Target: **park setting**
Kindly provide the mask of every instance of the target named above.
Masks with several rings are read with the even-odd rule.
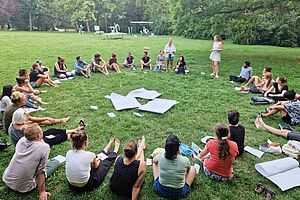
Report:
[[[300,194],[299,172],[300,142],[299,136],[300,100],[300,37],[299,1],[258,0],[240,1],[168,0],[164,2],[153,0],[38,0],[0,0],[0,53],[1,57],[0,76],[1,87],[11,85],[10,105],[16,104],[13,99],[19,95],[27,102],[18,106],[10,118],[11,126],[19,127],[18,120],[24,120],[20,129],[25,136],[16,140],[4,122],[0,134],[0,199],[47,199],[47,194],[42,192],[49,192],[48,199],[126,199],[113,189],[112,182],[116,176],[118,156],[123,156],[122,167],[128,157],[138,160],[139,152],[143,152],[146,162],[140,161],[140,165],[145,167],[134,180],[133,190],[139,199],[162,199],[162,188],[172,191],[166,199],[177,199],[178,188],[163,185],[169,177],[174,186],[178,171],[171,171],[179,158],[188,165],[183,167],[183,174],[195,173],[190,185],[190,177],[183,175],[184,186],[190,189],[185,199],[298,199]],[[229,171],[230,177],[221,175],[205,168],[209,155],[213,157],[214,152],[211,146],[216,141],[218,151],[225,142],[231,148],[223,161],[219,153],[220,163],[231,160]],[[25,146],[34,142],[50,154],[46,158],[51,162],[58,156],[62,156],[62,163],[57,164],[49,177],[45,178],[45,154],[40,160],[30,157]],[[100,184],[94,187],[89,178],[82,182],[73,181],[83,168],[79,168],[87,159],[88,175],[104,166],[101,162],[111,165]],[[244,127],[242,150],[247,147],[239,156],[240,146],[234,142],[232,130],[229,114],[233,109],[238,111],[238,123]],[[31,179],[38,182],[27,193],[17,187],[25,187],[25,182],[13,183],[12,171],[25,172],[33,171]],[[59,133],[53,133],[46,138],[38,134],[31,142],[32,133],[40,132],[39,125],[46,136],[46,130],[64,130],[65,140],[52,144],[51,139]],[[181,140],[172,159],[166,158],[168,141]],[[251,67],[251,74],[241,84],[238,80],[241,71]],[[1,119],[5,121],[8,111],[1,105]],[[119,173],[118,177],[133,179],[133,175]],[[132,145],[138,148],[133,156],[126,151],[134,149]],[[154,177],[157,169],[168,171]],[[282,174],[275,180],[270,171]],[[69,70],[60,72],[60,63]],[[218,135],[223,126],[227,135]],[[32,149],[31,154],[39,154],[40,149]],[[130,65],[129,52],[134,60],[134,65]],[[288,136],[276,135],[277,129]],[[40,188],[41,176],[46,188]],[[193,143],[203,150],[196,152]],[[276,105],[284,107],[276,113]],[[210,141],[203,139],[208,136],[215,138]],[[26,69],[27,75],[22,74],[20,69]],[[85,191],[89,184],[94,189]],[[289,111],[289,104],[296,105]],[[44,168],[38,168],[44,160]],[[274,88],[277,83],[280,93]],[[278,161],[273,166],[269,161]],[[151,57],[150,65],[145,61]],[[38,74],[33,82],[35,70]],[[24,117],[17,119],[17,113]],[[286,130],[282,125],[294,130]],[[3,92],[0,100],[4,102]],[[163,168],[163,163],[170,163]]]

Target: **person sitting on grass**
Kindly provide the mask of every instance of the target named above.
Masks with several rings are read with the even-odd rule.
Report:
[[[237,110],[233,109],[232,109],[227,112],[227,117],[230,125],[229,128],[230,136],[230,140],[236,142],[237,146],[238,144],[238,148],[239,154],[237,155],[242,155],[244,151],[244,146],[245,132],[245,128],[241,125],[239,124],[239,120],[240,114]]]
[[[215,139],[208,141],[205,147],[197,157],[199,159],[203,162],[203,170],[205,175],[209,178],[213,180],[220,181],[226,181],[230,180],[233,176],[233,165],[235,158],[239,152],[238,147],[236,143],[228,139],[229,135],[229,131],[226,125],[222,123],[218,123],[215,127]],[[209,152],[211,156],[207,156]]]
[[[74,73],[73,75],[72,72],[69,72],[67,67],[65,58],[61,57],[56,58],[58,59],[57,61],[54,65],[54,76],[58,78],[65,79],[65,78],[74,77]]]
[[[277,113],[280,112],[282,118],[281,119],[286,123],[293,125],[299,124],[300,122],[300,101],[296,99],[296,92],[295,94],[294,90],[289,90],[284,94],[284,98],[288,100],[286,101],[282,101],[270,106],[267,113],[261,113],[262,118],[263,117],[267,117],[272,116]]]
[[[77,56],[76,59],[74,66],[76,74],[79,75],[81,75],[85,77],[85,78],[89,78],[91,77],[90,73],[91,69],[90,70],[90,65],[85,62],[82,58],[82,56]]]
[[[152,62],[150,57],[148,56],[148,52],[145,51],[144,54],[143,58],[142,56],[140,63],[141,61],[141,69],[143,70],[145,68],[149,68],[151,71],[152,67],[151,61]]]
[[[161,197],[169,199],[176,199],[184,197],[187,197],[190,191],[190,188],[194,180],[196,173],[196,169],[194,166],[190,166],[190,162],[188,158],[181,155],[179,150],[180,142],[179,138],[173,135],[169,135],[166,140],[165,149],[165,153],[161,153],[153,159],[153,169],[154,181],[153,186],[156,193]]]
[[[54,87],[59,87],[59,85],[53,82],[49,77],[49,75],[45,74],[44,73],[41,69],[39,64],[37,63],[36,63],[32,65],[32,67],[31,71],[29,75],[30,79],[30,85],[34,88],[39,87],[43,84],[41,83],[46,83],[51,86]]]
[[[241,66],[241,70],[239,76],[235,76],[231,75],[229,78],[229,81],[237,82],[242,83],[249,80],[252,76],[252,66],[251,68],[250,63],[249,61],[245,61],[242,67]]]
[[[155,67],[154,71],[159,72],[163,70],[164,68],[164,64],[165,58],[163,50],[160,50],[156,60],[156,69]]]
[[[283,101],[285,100],[284,96],[285,92],[287,92],[288,91],[287,80],[285,76],[279,76],[270,88],[264,94],[265,97],[268,97],[275,100],[276,101]]]
[[[49,103],[42,101],[43,100],[35,95],[35,94],[40,93],[35,91],[37,90],[33,90],[33,89],[26,78],[22,77],[17,77],[16,80],[17,84],[13,87],[13,91],[18,91],[22,93],[26,96],[26,105],[27,107],[31,107],[31,105],[35,103],[31,101],[34,101],[42,105],[46,105]],[[30,105],[30,106],[27,105],[31,104]]]
[[[241,86],[241,90],[244,91],[249,91],[255,93],[259,93],[267,91],[272,86],[273,82],[273,76],[271,72],[271,68],[269,67],[265,67],[263,71],[263,73],[262,78],[261,78],[257,76],[252,76],[247,83],[243,86]]]
[[[188,71],[186,67],[186,62],[184,61],[184,57],[182,56],[180,56],[177,62],[175,70],[176,74],[187,74],[188,72]]]
[[[93,59],[91,61],[91,71],[94,72],[100,72],[104,74],[104,75],[108,75],[109,74],[105,61],[101,59],[101,55],[99,54],[95,54]]]
[[[19,77],[22,77],[26,79],[25,82],[27,82],[27,87],[29,92],[34,94],[35,95],[40,94],[40,91],[36,89],[33,89],[30,83],[30,78],[29,74],[26,69],[22,68],[20,68],[18,74],[19,72]]]
[[[114,171],[112,176],[110,180],[110,189],[120,197],[124,197],[128,199],[136,200],[138,196],[142,186],[144,182],[144,178],[146,174],[146,165],[144,157],[145,141],[144,135],[138,142],[138,146],[135,141],[129,141],[124,145],[123,153],[124,157],[119,157],[116,159]]]
[[[134,58],[131,53],[132,52],[128,52],[128,54],[124,62],[123,66],[129,68],[133,70],[135,70],[135,67]]]
[[[2,96],[0,98],[0,105],[1,117],[5,109],[8,105],[12,104],[10,97],[11,97],[12,93],[13,86],[11,85],[4,85],[3,88],[2,92]]]
[[[43,141],[43,134],[42,129],[37,125],[39,124],[34,123],[27,127],[24,131],[24,137],[21,138],[16,145],[15,152],[8,166],[5,170],[2,177],[3,182],[11,189],[18,192],[22,193],[26,193],[33,190],[33,189],[37,188],[39,192],[39,200],[47,200],[47,196],[51,194],[47,192],[46,193],[45,184],[46,177],[48,177],[51,175],[50,170],[55,171],[49,166],[53,166],[52,160],[48,161],[48,157],[50,152],[50,146]]]
[[[71,138],[73,146],[73,149],[68,151],[66,155],[66,176],[68,180],[70,188],[76,191],[80,192],[91,191],[95,189],[101,185],[106,175],[116,159],[118,150],[119,150],[120,142],[117,138],[115,139],[111,139],[104,149],[99,153],[105,157],[103,157],[98,154],[97,156],[93,153],[85,150],[88,146],[88,139],[87,134],[83,131],[78,131],[71,134]],[[111,149],[114,142],[114,149],[112,152]]]
[[[17,109],[26,105],[26,99],[25,95],[17,91],[12,93],[11,98],[12,104],[11,104],[5,108],[3,115],[3,125],[5,129],[5,132],[8,133],[8,129],[12,121],[12,118],[13,114]],[[45,117],[32,117],[31,115],[27,114],[27,122],[37,123],[41,125],[49,125],[59,123],[66,123],[70,119],[69,117],[57,119],[53,118]]]
[[[288,140],[292,140],[299,141],[300,143],[300,132],[287,130],[283,129],[284,130],[278,129],[277,129],[266,124],[265,123],[260,115],[258,115],[255,121],[255,124],[258,129],[262,129],[267,131],[275,135],[280,136]]]
[[[24,135],[24,130],[26,130],[26,128],[32,124],[32,122],[28,122],[27,119],[28,116],[23,108],[19,108],[13,113],[12,122],[8,130],[8,134],[14,147],[17,143]],[[75,131],[83,129],[84,127],[79,126],[79,127],[70,130],[62,129],[51,128],[45,131],[43,131],[43,141],[51,146],[59,144],[64,142],[68,139],[70,138],[70,134]]]
[[[112,55],[110,59],[109,58],[108,68],[112,70],[114,70],[118,73],[121,73],[119,65],[117,61],[117,55],[114,53],[112,53]]]

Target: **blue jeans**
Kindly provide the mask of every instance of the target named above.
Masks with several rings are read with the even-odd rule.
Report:
[[[186,182],[185,185],[181,188],[176,189],[174,188],[164,186],[159,183],[159,177],[154,181],[153,186],[156,193],[157,194],[161,197],[169,199],[173,199],[186,198],[190,191],[190,187]]]
[[[232,176],[228,178],[226,177],[221,176],[210,171],[203,165],[203,170],[205,175],[209,178],[213,180],[220,181],[227,181],[231,179],[233,175],[232,173]]]

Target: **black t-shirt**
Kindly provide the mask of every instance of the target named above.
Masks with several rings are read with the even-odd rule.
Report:
[[[127,64],[132,64],[132,63],[134,59],[134,58],[135,57],[131,56],[126,58]]]
[[[144,63],[148,63],[150,61],[150,57],[146,56],[148,57],[144,57],[143,55],[142,60]]]
[[[113,58],[109,59],[109,65],[114,64],[112,63],[117,63],[117,59],[116,58]]]
[[[276,81],[274,84],[273,82],[273,86],[275,89],[275,94],[281,94],[281,93],[283,90],[288,91],[288,87],[286,84],[281,90],[280,92],[278,84]]]
[[[30,82],[35,82],[40,78],[37,76],[44,73],[40,71],[33,71],[29,74],[30,76]]]
[[[229,127],[230,131],[230,140],[236,142],[238,146],[239,154],[239,156],[240,154],[241,156],[244,151],[244,144],[245,134],[245,130],[243,126],[241,125],[237,125],[239,126],[231,126]]]

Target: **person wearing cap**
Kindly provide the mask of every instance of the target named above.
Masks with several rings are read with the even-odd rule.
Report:
[[[11,141],[14,146],[16,146],[17,142],[24,136],[24,131],[27,127],[31,125],[33,123],[28,122],[27,119],[28,116],[23,108],[19,108],[13,113],[12,122],[8,130],[8,134],[10,137]],[[79,126],[78,128],[72,129],[71,130],[61,129],[51,128],[45,131],[43,131],[43,139],[45,143],[49,144],[50,147],[64,142],[68,139],[69,139],[71,133],[77,131],[75,130],[80,130],[84,127]]]
[[[129,141],[124,145],[123,153],[124,157],[121,156],[117,157],[113,174],[110,180],[110,189],[119,196],[134,200],[137,199],[139,193],[143,184],[146,173],[146,164],[144,158],[145,141],[145,137],[143,135],[142,139],[138,140],[138,146],[135,141]]]
[[[51,166],[51,161],[48,162],[48,158],[50,151],[50,146],[43,141],[43,133],[41,129],[38,124],[34,123],[27,127],[24,131],[24,136],[19,141],[16,146],[14,155],[11,160],[8,166],[5,170],[2,177],[3,182],[11,189],[21,193],[25,193],[37,188],[39,192],[39,200],[47,200],[47,196],[51,194],[45,190],[45,183],[46,177],[49,177],[50,175],[49,171],[47,171],[47,164]]]

